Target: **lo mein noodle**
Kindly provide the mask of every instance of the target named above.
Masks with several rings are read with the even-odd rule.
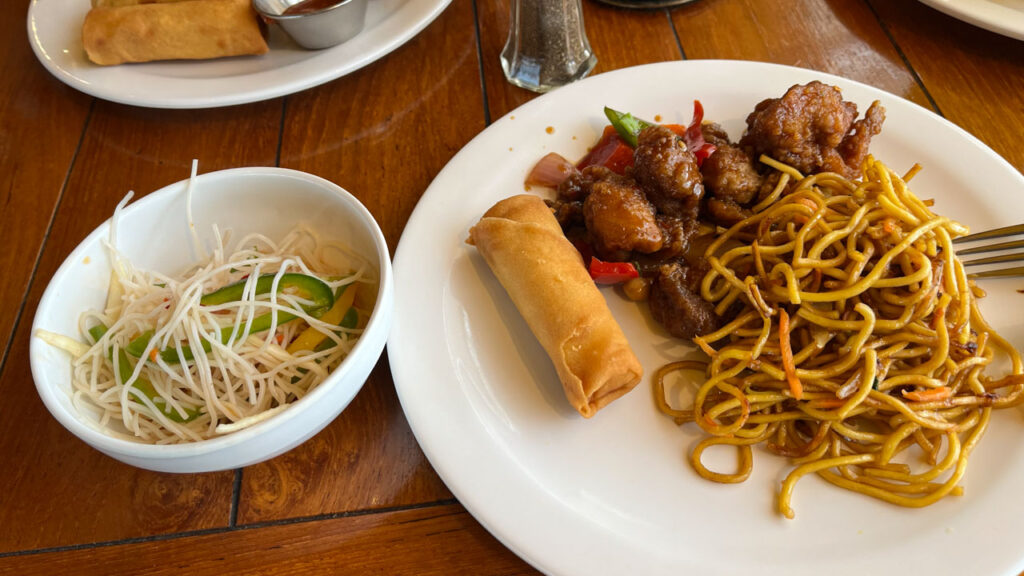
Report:
[[[790,519],[793,488],[801,477],[812,473],[837,486],[902,506],[922,507],[959,492],[969,455],[986,430],[993,409],[1015,406],[1024,401],[1024,368],[1020,354],[983,319],[976,300],[984,294],[966,274],[950,242],[967,230],[950,219],[936,215],[906,187],[918,166],[902,178],[871,157],[865,162],[861,179],[852,181],[830,172],[804,176],[792,168],[762,157],[782,175],[777,187],[748,217],[718,236],[705,252],[711,266],[702,283],[700,295],[731,320],[721,329],[694,339],[711,358],[708,362],[676,362],[663,367],[654,380],[659,407],[679,423],[694,422],[708,434],[692,451],[690,461],[701,476],[719,482],[743,482],[752,470],[754,444],[789,459],[795,466],[783,483],[777,506]],[[690,410],[674,409],[665,398],[665,377],[676,370],[696,370],[706,375]],[[701,461],[704,450],[717,444],[737,447],[740,469],[730,473],[711,471]],[[984,373],[998,359],[1009,366],[1008,375],[995,380]],[[922,454],[927,467],[910,466],[914,453]]]

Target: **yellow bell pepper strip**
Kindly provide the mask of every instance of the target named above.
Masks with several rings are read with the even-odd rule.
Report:
[[[290,291],[302,298],[312,300],[313,304],[301,306],[304,311],[315,318],[319,318],[334,305],[334,296],[329,285],[316,277],[297,273],[281,274],[277,292]],[[243,294],[246,281],[242,280],[201,297],[200,305],[215,305],[240,300]],[[141,334],[130,342],[125,348],[128,354],[138,358],[144,353],[154,333],[150,330]],[[250,333],[261,333],[271,328],[273,314],[269,312],[252,319]],[[256,295],[268,293],[273,285],[274,274],[267,274],[257,278]],[[159,356],[170,365],[179,363],[178,347],[168,347],[158,352]],[[292,313],[278,311],[277,316],[278,325],[294,320],[298,317]],[[228,326],[221,329],[221,342],[226,344],[234,331],[234,326]],[[195,358],[190,346],[181,346],[181,355],[188,363]],[[205,352],[211,352],[211,345],[204,340],[202,347]]]
[[[332,325],[342,325],[350,312],[354,312],[353,304],[357,288],[355,284],[350,284],[343,287],[341,292],[331,308],[318,319]],[[314,350],[327,339],[327,335],[313,327],[309,327],[293,340],[286,349],[288,353],[293,354],[302,350]]]
[[[361,327],[365,327],[365,317],[361,317],[355,306],[348,309],[348,311],[338,327],[352,330]],[[334,339],[325,338],[314,350],[320,352],[332,348],[338,344]],[[363,326],[359,326],[362,320]]]
[[[156,391],[151,382],[139,376],[131,386],[130,390],[133,394],[145,396],[155,405],[166,404],[165,400]],[[185,423],[193,420],[200,415],[199,409],[183,408],[185,417],[168,405],[163,410],[164,415],[174,422]],[[130,379],[134,370],[124,349],[119,349],[118,354],[118,372],[123,383]],[[99,324],[87,330],[94,341],[98,341],[104,336],[108,329],[105,325]]]
[[[354,329],[358,326],[360,317],[358,312],[354,305],[354,301],[358,292],[355,285],[345,285],[338,290],[334,308],[319,319],[332,323],[335,316],[334,309],[342,310],[345,305],[349,306],[342,319],[337,324],[340,328]],[[308,341],[302,344],[312,343],[314,339],[318,340],[312,349],[317,352],[327,350],[337,345],[336,341],[327,337],[322,333],[311,327],[305,331],[286,349],[290,354],[306,348],[300,348],[296,344],[299,340],[308,336]],[[292,377],[293,384],[299,381],[302,377]],[[307,373],[307,369],[301,368],[297,370],[302,374]],[[346,292],[350,293],[347,297]],[[347,289],[351,286],[351,290]]]

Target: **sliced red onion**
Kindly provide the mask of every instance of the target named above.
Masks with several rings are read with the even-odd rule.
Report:
[[[557,153],[552,152],[541,158],[531,171],[525,180],[525,184],[532,186],[534,185],[553,188],[557,188],[568,176],[577,171],[573,163]]]

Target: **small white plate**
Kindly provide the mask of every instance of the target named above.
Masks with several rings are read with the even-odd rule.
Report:
[[[924,3],[955,18],[999,34],[1020,40],[1024,40],[1024,0],[919,0]]]
[[[523,191],[523,179],[535,162],[549,151],[579,159],[608,123],[601,112],[604,105],[668,123],[688,124],[694,99],[701,99],[708,119],[718,121],[737,139],[747,114],[764,98],[778,97],[791,85],[817,79],[837,85],[863,111],[877,98],[887,109],[888,120],[872,145],[873,153],[901,174],[918,161],[925,168],[912,182],[919,197],[935,199],[935,209],[978,229],[1024,221],[1024,205],[1018,199],[1024,176],[970,134],[919,106],[869,86],[819,72],[762,63],[700,60],[649,65],[602,74],[543,95],[495,122],[454,157],[426,191],[404,231],[395,257],[396,311],[387,353],[403,408],[426,456],[461,503],[506,546],[548,575],[597,575],[874,574],[1017,574],[1024,570],[1024,551],[1015,537],[1024,533],[1024,409],[1001,410],[970,460],[963,497],[950,497],[926,509],[904,509],[837,488],[813,476],[800,481],[794,497],[795,520],[785,520],[775,510],[776,497],[789,463],[758,448],[751,478],[740,485],[717,484],[699,478],[686,460],[700,433],[694,426],[678,427],[654,406],[650,376],[657,367],[695,350],[689,343],[667,337],[639,306],[605,289],[606,298],[643,364],[647,376],[637,388],[586,421],[569,407],[551,362],[479,254],[464,243],[468,230],[494,202]],[[1016,346],[1024,347],[1021,280],[985,281],[989,296],[981,304],[990,321]],[[734,454],[719,453],[728,466]]]
[[[262,56],[238,57],[204,61],[172,61],[99,67],[88,60],[81,43],[81,26],[90,7],[88,0],[32,0],[28,14],[28,35],[34,52],[45,67],[60,80],[81,91],[103,99],[132,105],[160,108],[200,108],[226,106],[258,101],[298,92],[343,76],[373,62],[394,50],[421,31],[446,8],[451,0],[371,0],[368,4],[364,30],[350,41],[328,49],[313,51],[303,50],[274,25],[270,26],[270,51]]]

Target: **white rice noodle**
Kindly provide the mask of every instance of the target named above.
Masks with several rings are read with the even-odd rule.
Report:
[[[358,282],[357,311],[362,319],[370,314],[366,298],[377,293],[373,266],[344,245],[325,241],[309,228],[299,227],[278,241],[254,233],[228,246],[232,233],[213,228],[214,245],[207,251],[194,228],[191,206],[196,166],[187,188],[188,222],[197,253],[204,255],[201,261],[180,275],[170,276],[137,268],[117,248],[117,230],[123,210],[132,196],[130,192],[115,208],[106,247],[112,267],[111,297],[103,310],[85,311],[79,319],[79,329],[86,344],[46,332],[36,335],[73,355],[72,403],[79,409],[96,415],[97,426],[111,436],[158,444],[200,441],[248,427],[266,420],[307,395],[346,357],[361,332],[327,324],[302,311],[302,298],[276,290],[283,274],[295,272],[318,277],[336,291],[342,286]],[[323,333],[331,346],[323,350],[288,352],[286,347],[309,326]],[[122,382],[118,365],[121,351],[146,330],[154,332],[139,360],[129,356],[130,376]],[[240,300],[216,305],[200,305],[201,296],[244,279],[245,283]],[[271,328],[258,334],[251,331],[254,319],[268,312],[274,316]],[[256,295],[256,279],[264,274],[274,274],[272,291]],[[100,322],[109,328],[100,341],[93,343],[87,330]],[[159,352],[177,349],[177,362],[169,362]],[[284,311],[299,317],[279,325],[278,319]],[[194,360],[188,362],[182,346],[192,349]],[[142,380],[148,382],[152,392],[144,393],[139,387]],[[221,332],[227,328],[231,337],[222,343]],[[205,342],[211,351],[202,351]]]

